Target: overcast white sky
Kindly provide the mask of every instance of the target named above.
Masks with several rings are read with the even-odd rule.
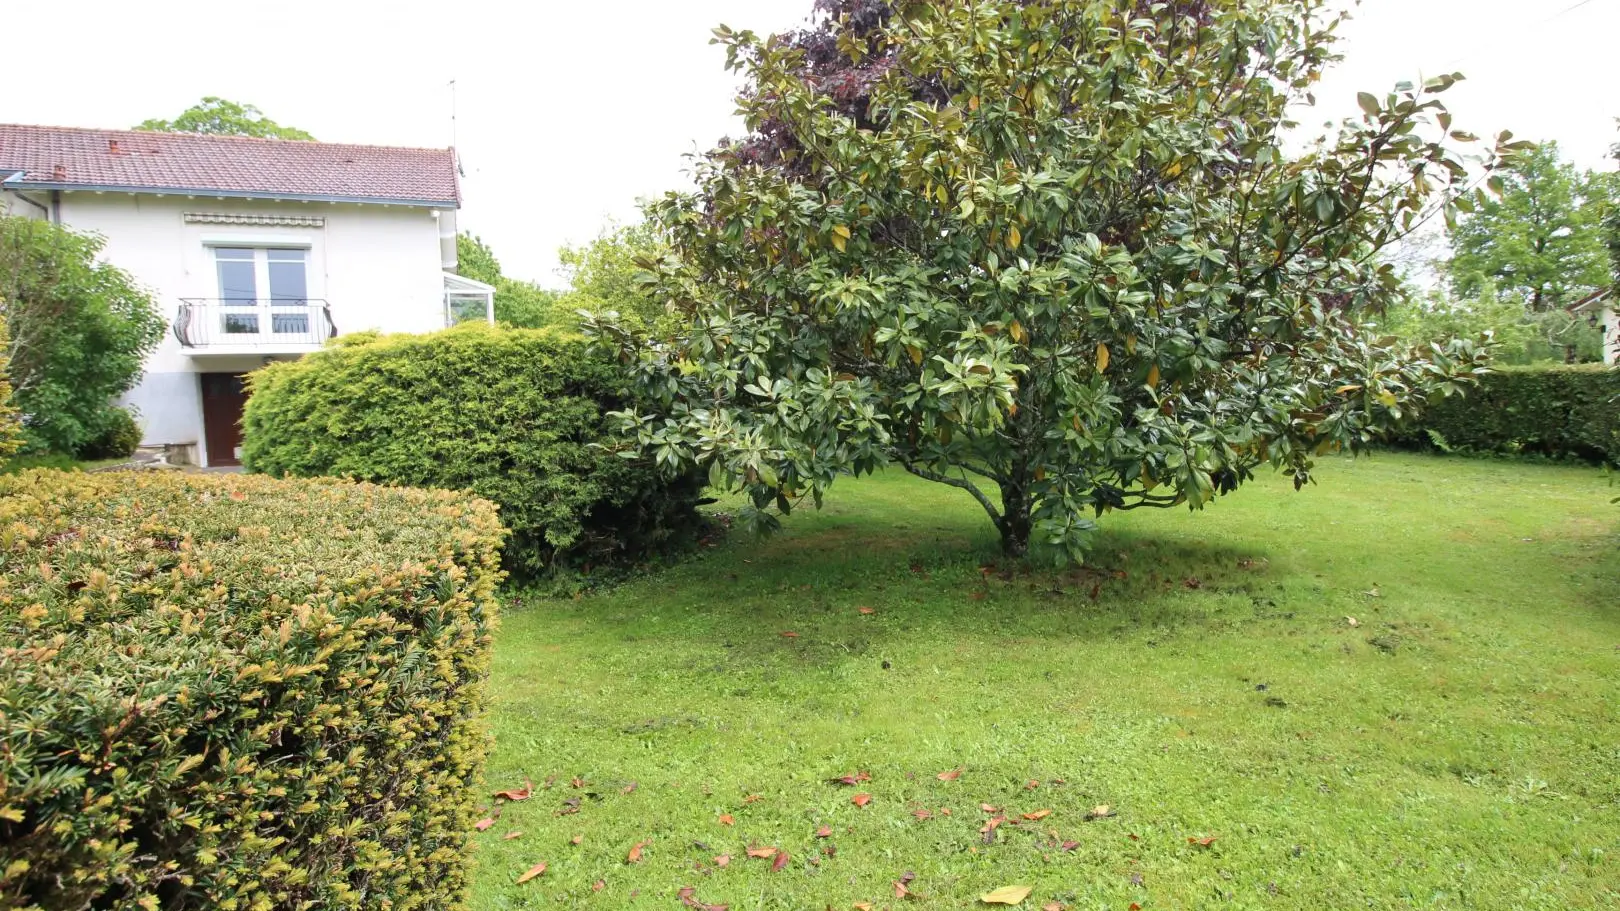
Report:
[[[450,144],[450,79],[459,89],[458,143],[466,172],[462,226],[489,241],[509,274],[554,285],[557,246],[592,238],[607,219],[634,219],[637,199],[681,184],[682,155],[739,129],[732,117],[733,82],[708,34],[717,23],[769,33],[797,25],[809,14],[813,0],[466,0],[428,3],[284,0],[271,6],[164,0],[58,0],[51,18],[73,27],[14,30],[4,42],[12,89],[0,93],[0,121],[124,129],[148,117],[171,117],[207,94],[255,104],[270,116],[328,141],[437,146]],[[1556,140],[1583,167],[1604,167],[1620,110],[1612,45],[1620,29],[1620,0],[1365,0],[1345,34],[1347,60],[1317,91],[1320,113],[1307,121],[1355,114],[1356,90],[1386,91],[1398,80],[1461,70],[1470,78],[1446,96],[1458,126],[1484,135],[1507,127],[1523,138]]]

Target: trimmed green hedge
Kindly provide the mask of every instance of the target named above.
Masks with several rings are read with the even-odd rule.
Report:
[[[462,906],[466,885],[464,855],[476,813],[475,783],[487,746],[482,720],[502,531],[491,505],[463,495],[354,484],[152,472],[71,473],[32,471],[0,478],[0,907],[47,911],[94,908],[267,911],[302,909],[442,909]]]
[[[336,476],[411,486],[469,490],[496,503],[512,535],[506,553],[508,568],[521,575],[537,576],[559,566],[631,561],[679,536],[694,537],[702,482],[692,476],[669,480],[644,460],[630,461],[614,453],[625,444],[605,426],[603,414],[627,405],[627,385],[618,366],[589,350],[583,338],[557,330],[499,329],[480,324],[466,324],[433,334],[351,338],[298,361],[271,365],[251,376],[252,396],[245,411],[244,463],[249,470],[279,476]]]
[[[1462,451],[1539,454],[1551,457],[1620,461],[1620,372],[1597,365],[1505,368],[1482,377],[1480,385],[1463,396],[1434,401],[1423,414],[1419,426],[1404,442],[1422,447],[1438,445]],[[1430,430],[1439,435],[1439,441],[1430,436]]]

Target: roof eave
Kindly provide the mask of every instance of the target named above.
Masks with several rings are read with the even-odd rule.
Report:
[[[134,194],[205,196],[226,198],[383,205],[440,209],[459,209],[461,203],[456,199],[421,199],[363,196],[326,195],[210,188],[127,186],[9,179],[3,182],[7,188],[22,189],[130,193]]]

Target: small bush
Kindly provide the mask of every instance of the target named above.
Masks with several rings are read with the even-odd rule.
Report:
[[[468,490],[497,503],[511,536],[506,550],[507,566],[522,576],[539,576],[559,566],[631,560],[693,530],[702,483],[691,477],[669,480],[643,461],[629,461],[610,451],[623,445],[604,425],[603,414],[627,405],[626,382],[616,364],[590,352],[584,340],[557,330],[498,329],[479,324],[469,324],[427,335],[395,335],[335,346],[294,362],[274,364],[251,376],[252,395],[245,413],[244,463],[249,470],[279,476],[338,476],[413,486]]]
[[[501,532],[493,507],[466,496],[355,484],[145,472],[67,473],[32,470],[0,481],[0,907],[45,911],[86,909],[436,909],[460,907],[465,891],[464,851],[477,806],[472,788],[487,746],[481,727]]]
[[[161,341],[168,325],[151,295],[126,272],[100,259],[105,240],[97,235],[80,233],[51,222],[0,214],[0,314],[6,321],[13,343],[8,371],[15,390],[14,405],[25,417],[23,430],[30,451],[77,453],[98,438],[109,402],[136,386],[146,357]]]
[[[134,415],[126,408],[112,407],[107,409],[99,419],[100,426],[92,440],[77,453],[81,459],[96,460],[126,458],[132,455],[140,444],[143,435]]]
[[[1595,365],[1578,366],[1506,368],[1481,378],[1480,385],[1463,396],[1431,402],[1418,427],[1403,441],[1416,446],[1438,445],[1435,437],[1444,442],[1446,450],[1540,455],[1549,457],[1620,461],[1620,372]]]

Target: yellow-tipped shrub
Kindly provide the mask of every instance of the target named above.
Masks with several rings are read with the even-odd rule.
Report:
[[[36,471],[0,478],[0,907],[30,909],[440,909],[460,906],[466,889],[463,856],[475,811],[473,785],[486,745],[481,723],[502,531],[492,505],[469,496],[330,481],[289,482],[257,477],[129,473],[72,474]]]

